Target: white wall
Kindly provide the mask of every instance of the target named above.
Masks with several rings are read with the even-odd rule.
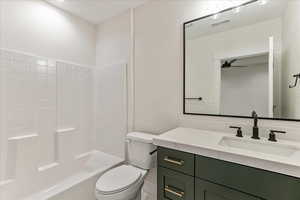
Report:
[[[300,2],[292,2],[288,7],[285,13],[283,20],[284,27],[283,28],[283,68],[284,66],[282,88],[283,116],[290,118],[300,118],[300,105],[299,101],[300,97],[300,93],[299,82],[297,87],[292,89],[288,89],[288,85],[293,85],[295,80],[292,76],[296,74],[300,73],[299,57],[300,51],[300,37],[299,33],[300,29],[299,23],[300,15]]]
[[[69,14],[50,5],[44,1],[38,0],[19,0],[15,1],[5,0],[1,2],[1,27],[1,47],[26,52],[45,57],[70,61],[76,63],[91,65],[95,65],[96,30],[96,27],[79,18]]]
[[[130,56],[130,47],[131,43],[130,39],[131,33],[131,29],[130,25],[131,21],[130,10],[120,15],[112,18],[100,24],[97,28],[96,56],[97,66],[100,67],[107,66],[118,63],[125,62],[129,62]]]
[[[201,97],[203,101],[194,100],[190,100],[186,99],[185,106],[186,112],[191,113],[220,114],[220,78],[221,73],[220,64],[220,59],[214,58],[214,53],[222,45],[218,45],[218,43],[208,44],[210,43],[205,41],[208,39],[211,43],[213,39],[205,37],[186,41],[186,64],[185,62],[186,69],[185,82],[186,80],[185,89],[185,94],[186,98],[190,98]],[[201,44],[204,40],[205,44]]]
[[[127,132],[127,81],[126,72],[127,68],[125,63],[108,66],[102,69],[95,70],[95,110],[96,114],[95,119],[95,126],[96,138],[95,142],[97,150],[117,156],[121,158],[125,158],[125,136]]]
[[[269,51],[269,37],[273,35],[275,42],[275,78],[274,83],[281,81],[277,78],[280,77],[281,59],[281,44],[282,40],[281,31],[281,18],[270,20],[246,26],[240,27],[226,31],[188,40],[186,44],[187,48],[186,55],[187,55],[186,62],[186,79],[187,83],[186,85],[187,97],[203,97],[203,101],[193,101],[187,100],[186,104],[187,112],[195,113],[218,114],[228,114],[226,113],[220,112],[220,91],[220,70],[219,63],[221,59],[237,57],[256,54]],[[277,105],[277,109],[280,109],[279,101],[278,98],[280,97],[278,84],[274,87],[275,95],[275,104]],[[263,112],[261,116],[269,116]],[[250,112],[248,109],[249,113],[246,115],[249,116]]]
[[[127,77],[118,77],[122,79],[114,78],[115,82],[108,81],[107,83],[102,83],[103,87],[114,89],[121,92],[121,96],[123,92],[122,87],[122,80],[129,80],[130,76],[127,76],[130,63],[131,29],[131,14],[129,10],[121,15],[110,19],[99,25],[97,29],[97,39],[96,58],[97,68],[115,68],[121,64],[123,68],[126,67],[126,69],[118,69],[121,71],[115,71],[117,74],[122,72]],[[99,137],[96,142],[97,148],[103,151],[123,158],[125,154],[125,138],[127,131],[127,116],[123,113],[128,111],[127,110],[126,102],[124,107],[124,93],[121,99],[115,99],[97,102],[97,104],[101,112],[97,112],[101,115],[99,117],[106,120],[97,120],[98,127],[96,127],[96,132]],[[102,96],[111,96],[115,91],[104,90]],[[123,106],[122,108],[116,105],[117,102]],[[110,69],[105,69],[104,73],[106,71],[109,73]],[[110,118],[114,123],[108,123]],[[107,74],[111,76],[113,79],[113,74]],[[105,107],[106,109],[101,109],[101,107]],[[125,102],[127,98],[125,95]],[[110,86],[109,84],[114,84]]]
[[[6,1],[0,1],[0,88],[0,122],[1,126],[0,133],[0,199],[18,199],[39,190],[53,185],[79,169],[86,154],[94,148],[93,144],[94,138],[91,128],[92,116],[92,69],[85,66],[95,64],[96,31],[95,26],[62,11],[40,0],[30,0]],[[12,49],[20,52],[9,51],[1,49]]]
[[[220,113],[230,115],[250,116],[252,111],[255,110],[259,116],[268,116],[268,87],[269,85],[268,80],[269,76],[268,71],[268,65],[267,64],[263,65],[252,65],[248,67],[242,68],[237,68],[221,69],[221,88],[220,109]]]
[[[135,108],[135,129],[159,133],[178,126],[182,120],[182,55],[183,42],[182,37],[182,28],[183,22],[206,15],[221,9],[222,5],[218,2],[219,7],[217,7],[216,1],[191,1],[187,2],[169,1],[153,1],[135,9],[135,85],[136,89]],[[224,7],[229,6],[229,1],[224,1]]]

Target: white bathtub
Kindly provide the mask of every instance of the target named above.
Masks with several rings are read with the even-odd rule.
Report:
[[[97,151],[95,151],[88,159],[82,170],[75,174],[67,178],[53,186],[23,199],[24,200],[95,200],[94,190],[96,182],[101,174],[110,169],[121,164],[125,161],[115,156],[110,155]]]

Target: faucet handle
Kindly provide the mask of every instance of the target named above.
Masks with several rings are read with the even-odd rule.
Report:
[[[270,129],[269,139],[268,140],[272,142],[277,142],[276,135],[275,133],[281,133],[285,134],[286,132],[285,131],[271,130]]]
[[[242,128],[237,126],[231,126],[228,128],[237,129],[237,133],[236,136],[239,137],[243,137],[242,132]]]

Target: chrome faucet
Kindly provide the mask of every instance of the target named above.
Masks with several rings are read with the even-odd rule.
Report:
[[[255,139],[260,139],[259,136],[258,120],[258,116],[256,112],[254,111],[253,110],[252,115],[254,122],[253,129],[253,133],[252,138]]]

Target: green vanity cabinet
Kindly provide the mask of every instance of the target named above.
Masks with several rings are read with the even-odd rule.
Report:
[[[300,179],[293,177],[268,171],[233,163],[175,150],[159,147],[158,150],[158,200],[300,200]]]
[[[158,186],[158,199],[161,200],[194,200],[194,177],[190,176],[171,170],[162,167],[158,167],[158,178],[157,182]]]
[[[165,148],[158,147],[158,162],[160,166],[189,175],[194,176],[195,168],[195,155],[193,154],[188,153],[174,150]]]
[[[206,181],[196,178],[195,181],[195,200],[261,200],[261,199],[248,194],[243,193],[223,186]]]
[[[206,157],[202,156],[196,156],[196,167],[195,176],[204,180],[208,180],[212,182],[217,184],[224,185],[231,188],[260,197],[267,200],[300,200],[300,179],[264,170],[233,163],[211,158]]]

